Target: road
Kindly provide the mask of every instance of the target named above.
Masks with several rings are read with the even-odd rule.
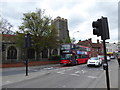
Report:
[[[26,72],[26,67],[16,67],[16,68],[4,68],[4,69],[2,69],[2,76],[18,75],[17,74],[22,74]],[[29,73],[36,72],[36,71],[39,71],[45,69],[45,68],[51,68],[52,67],[54,70],[56,66],[59,66],[58,64],[53,64],[53,65],[41,65],[41,66],[34,66],[32,67],[33,66],[29,67]],[[54,68],[53,67],[54,67]]]
[[[43,69],[39,71],[40,70],[36,68],[37,72],[45,71],[46,73],[44,75],[40,76],[38,75],[37,77],[26,80],[20,81],[22,82],[13,83],[5,85],[3,85],[3,88],[106,88],[106,85],[105,72],[102,67],[87,67],[86,64],[83,64],[74,66],[62,67],[58,66],[60,65],[54,66],[50,69],[51,68],[43,68]],[[109,62],[109,66],[110,82],[110,86],[113,88],[118,88],[118,66],[116,60],[112,60]],[[34,73],[33,71],[32,73]],[[35,68],[34,69],[35,71]]]

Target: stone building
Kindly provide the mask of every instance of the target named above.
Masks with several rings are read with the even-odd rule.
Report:
[[[2,43],[1,41],[2,45],[1,44],[2,51],[1,49],[2,53],[2,57],[1,60],[2,58],[2,63],[10,63],[23,62],[24,61],[26,56],[25,49],[17,46],[16,45],[14,41],[12,41],[14,37],[15,39],[15,35],[9,35],[3,34],[2,37]],[[40,56],[37,56],[36,51],[33,49],[28,49],[27,51],[28,55],[27,56],[29,59],[29,61],[48,61],[48,59],[50,55],[49,49],[45,49],[38,55]],[[59,55],[58,49],[53,49],[51,52],[52,55]]]
[[[60,40],[64,42],[67,37],[69,37],[69,35],[68,24],[67,19],[62,18],[58,16],[58,17],[53,20],[52,23],[53,24],[54,24],[58,31],[58,35],[59,39]]]
[[[0,34],[1,38],[0,44],[0,48],[2,48],[2,52],[1,54],[2,58],[0,59],[2,59],[2,63],[10,63],[23,62],[25,59],[25,52],[23,48],[17,47],[14,40],[15,36],[16,35],[12,35]],[[63,18],[58,17],[52,21],[52,24],[54,24],[58,30],[58,34],[59,40],[60,40],[64,41],[69,35],[68,27],[67,23],[67,19],[63,19]],[[37,54],[36,56],[36,53],[34,49],[29,49],[28,52],[28,57],[30,61],[47,61],[50,55],[50,50],[46,48],[47,49],[45,49],[40,53],[38,57],[39,59],[36,58]],[[51,52],[52,55],[59,55],[60,53],[60,49],[58,48],[54,49]]]
[[[20,48],[18,48],[14,42],[14,39],[15,35],[13,35],[1,34],[2,40],[1,42],[2,46],[1,44],[2,50],[2,63],[6,63],[9,62],[7,63],[11,62],[19,62],[20,60],[21,56],[21,52]],[[19,60],[19,61],[18,61],[18,60]]]

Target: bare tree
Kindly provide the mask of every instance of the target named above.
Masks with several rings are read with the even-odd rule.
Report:
[[[0,16],[0,33],[5,34],[16,34],[11,30],[13,26],[14,25],[12,25],[5,19]]]

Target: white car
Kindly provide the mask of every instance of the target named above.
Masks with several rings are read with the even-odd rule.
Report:
[[[115,59],[115,56],[111,56],[110,59]]]
[[[87,61],[87,65],[88,67],[91,66],[101,66],[102,64],[102,60],[97,57],[92,57]]]
[[[108,56],[107,55],[107,60],[110,61],[110,57]]]

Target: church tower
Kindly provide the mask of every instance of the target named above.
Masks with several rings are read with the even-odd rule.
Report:
[[[59,40],[64,41],[65,41],[65,39],[69,37],[69,36],[68,26],[67,19],[62,18],[58,16],[58,17],[53,20],[52,23],[53,24],[54,24],[58,31],[58,34]]]

